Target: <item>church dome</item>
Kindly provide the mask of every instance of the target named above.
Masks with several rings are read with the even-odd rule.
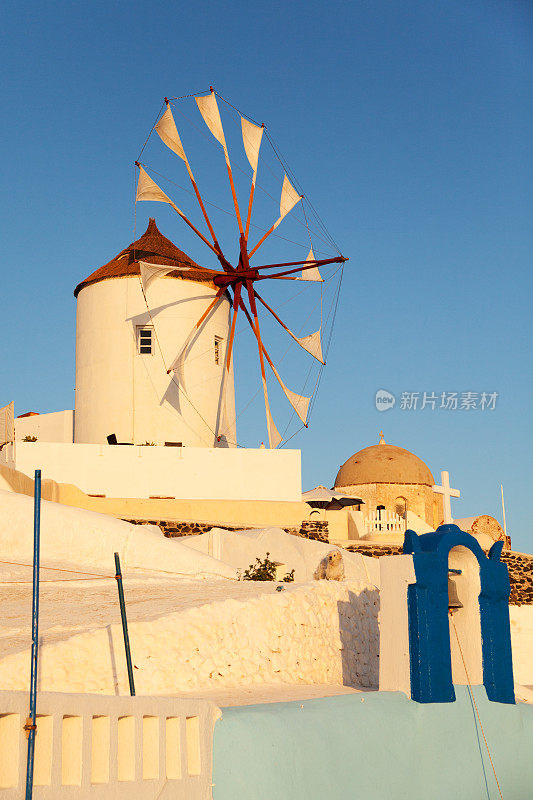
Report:
[[[376,483],[411,484],[433,486],[435,482],[432,474],[426,464],[418,457],[406,449],[392,445],[386,444],[381,435],[379,444],[362,449],[350,457],[340,468],[335,480],[335,487],[340,487]]]
[[[185,273],[181,272],[173,272],[167,273],[167,277],[210,284],[214,286],[210,273],[205,271],[161,233],[158,229],[154,218],[150,218],[147,229],[142,236],[123,250],[107,263],[88,276],[85,280],[78,284],[74,292],[75,297],[86,286],[111,278],[117,278],[140,274],[139,259],[145,262],[171,266],[187,266],[195,268]]]

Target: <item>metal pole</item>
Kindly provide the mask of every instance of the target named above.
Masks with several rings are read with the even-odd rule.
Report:
[[[507,535],[506,526],[505,506],[504,499],[503,485],[501,485],[501,500],[502,506],[503,522],[504,534]]]
[[[39,593],[40,542],[41,475],[41,470],[35,470],[34,493],[34,543],[33,568],[32,629],[31,670],[30,693],[30,714],[24,727],[28,737],[27,770],[25,799],[32,800],[36,726],[36,701],[38,658]]]
[[[117,581],[120,607],[123,633],[127,667],[130,692],[130,696],[135,696],[135,690],[130,647],[124,596],[120,562],[119,555],[116,551],[114,554],[116,572],[115,577]]]

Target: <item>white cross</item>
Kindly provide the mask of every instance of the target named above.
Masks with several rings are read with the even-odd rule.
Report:
[[[433,485],[433,491],[443,495],[444,519],[444,524],[449,524],[453,522],[453,519],[451,513],[451,507],[450,498],[453,497],[460,498],[460,490],[450,489],[449,478],[449,473],[446,471],[442,471],[441,476],[442,486]]]

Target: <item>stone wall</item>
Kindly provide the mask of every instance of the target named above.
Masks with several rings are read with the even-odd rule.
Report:
[[[508,565],[511,587],[510,604],[517,605],[526,605],[533,604],[533,556],[519,553],[508,550],[503,550],[501,560]]]
[[[206,533],[215,528],[231,531],[242,530],[253,530],[249,527],[208,522],[201,522],[151,519],[138,519],[124,518],[124,521],[134,524],[143,525],[149,524],[158,526],[166,537],[179,537]],[[300,527],[282,527],[288,533],[310,539],[327,543],[329,539],[329,525],[327,520],[303,520]]]
[[[138,525],[155,525],[159,527],[164,535],[169,538],[201,534],[209,532],[214,527],[229,531],[242,530],[247,529],[240,526],[223,525],[206,522],[180,521],[172,520],[150,519],[123,519],[127,522]]]
[[[533,604],[533,556],[503,549],[501,559],[508,566],[511,588],[510,601],[511,605]],[[397,555],[403,553],[402,545],[385,545],[365,543],[355,543],[345,548],[351,552],[356,552],[368,556],[378,558],[385,555]]]

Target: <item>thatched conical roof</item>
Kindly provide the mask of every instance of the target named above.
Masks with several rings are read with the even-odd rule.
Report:
[[[187,255],[177,247],[159,231],[154,218],[150,218],[146,232],[138,239],[123,250],[107,263],[95,271],[76,286],[74,293],[76,297],[82,289],[89,285],[108,279],[117,278],[140,274],[139,260],[151,263],[172,266],[190,266],[195,269],[185,272],[169,272],[166,277],[198,282],[213,285],[210,273],[206,272]]]

